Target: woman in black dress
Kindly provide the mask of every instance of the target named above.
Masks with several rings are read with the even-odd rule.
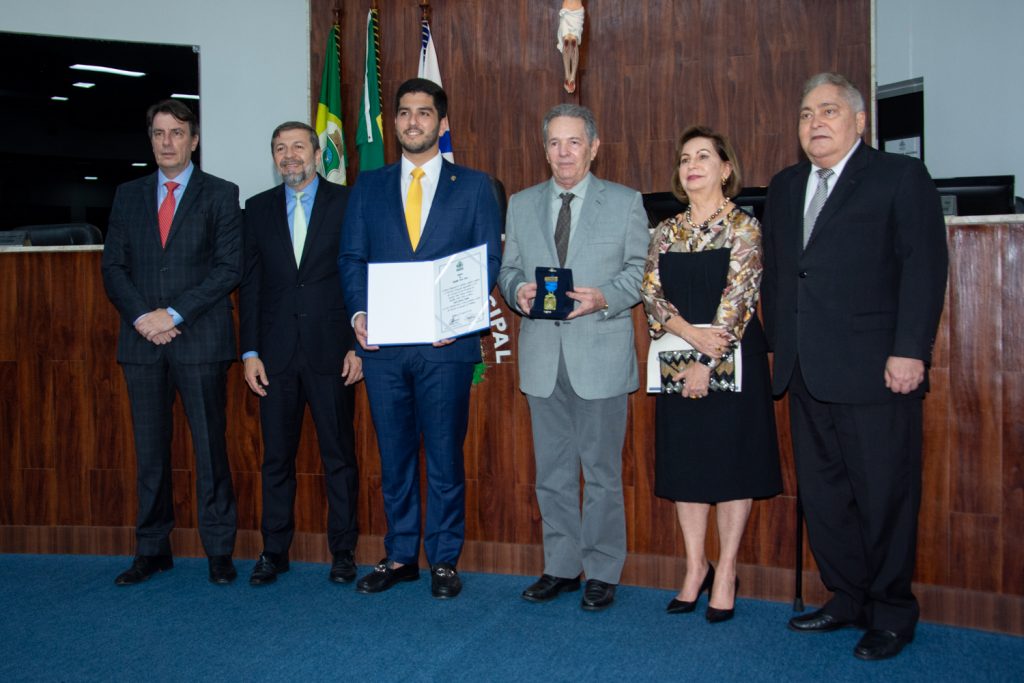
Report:
[[[739,547],[754,498],[772,497],[782,491],[765,340],[756,312],[762,270],[760,225],[756,219],[734,205],[730,198],[741,188],[739,165],[731,146],[724,136],[705,127],[693,126],[683,132],[677,146],[678,171],[673,178],[673,191],[687,206],[686,211],[659,224],[654,231],[646,265],[642,294],[653,338],[674,334],[700,354],[671,379],[684,382],[679,393],[662,393],[656,399],[655,495],[674,501],[686,549],[687,573],[681,590],[666,608],[669,613],[693,612],[701,592],[710,593],[706,619],[715,623],[733,618],[737,585],[736,566]],[[715,504],[720,548],[717,571],[707,560],[704,543],[711,504]],[[742,360],[741,391],[728,390],[728,377],[722,373],[738,345]]]

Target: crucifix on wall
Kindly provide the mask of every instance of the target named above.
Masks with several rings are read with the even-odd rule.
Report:
[[[585,11],[582,0],[563,0],[559,15],[559,23],[557,31],[557,48],[562,54],[565,78],[563,86],[566,92],[572,94],[576,89],[576,79],[579,60],[579,46],[582,41]]]

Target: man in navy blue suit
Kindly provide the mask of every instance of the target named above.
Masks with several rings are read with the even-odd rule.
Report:
[[[465,484],[462,448],[468,425],[469,399],[474,365],[481,360],[479,335],[473,334],[428,344],[380,347],[367,344],[367,263],[432,261],[484,243],[487,247],[489,288],[493,288],[500,264],[500,213],[489,178],[483,173],[449,163],[440,156],[438,138],[448,129],[446,93],[432,81],[417,78],[405,82],[397,90],[395,127],[402,154],[401,162],[361,174],[350,196],[343,227],[338,263],[347,310],[354,312],[352,322],[363,363],[364,376],[381,458],[381,485],[388,530],[384,540],[387,556],[356,584],[360,593],[384,592],[397,583],[419,579],[420,513],[419,456],[421,436],[426,456],[427,506],[423,545],[431,570],[431,593],[438,598],[454,598],[462,589],[456,566],[465,537]]]

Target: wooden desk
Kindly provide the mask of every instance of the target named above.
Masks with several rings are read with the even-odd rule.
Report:
[[[924,619],[1024,635],[1024,216],[949,220],[950,280],[925,407],[924,493],[921,511],[916,584]],[[134,546],[135,472],[129,406],[122,376],[114,358],[118,319],[103,290],[97,248],[0,248],[0,531],[0,552],[131,554]],[[516,384],[516,319],[497,297],[492,313],[492,336],[485,339],[486,381],[473,389],[471,424],[466,443],[467,542],[460,569],[537,575],[543,569],[539,516],[533,492],[534,471],[528,407]],[[623,469],[630,554],[622,582],[676,590],[683,574],[683,548],[672,505],[653,496],[653,398],[632,394]],[[795,488],[785,402],[777,404],[786,493],[755,505],[741,551],[742,596],[788,601],[792,598]],[[228,443],[239,508],[238,558],[254,558],[261,548],[259,530],[261,447],[256,399],[247,391],[238,366],[229,371]],[[292,559],[326,562],[326,501],[311,420],[307,420],[298,458],[297,532]],[[383,555],[384,522],[375,441],[364,390],[359,388],[356,420],[361,483],[359,563],[369,564]],[[178,555],[201,555],[193,499],[194,475],[186,424],[179,406],[174,434],[173,469],[177,526],[172,542]],[[826,596],[807,552],[806,599],[813,605]],[[638,307],[634,312],[640,360],[646,356],[646,325]]]

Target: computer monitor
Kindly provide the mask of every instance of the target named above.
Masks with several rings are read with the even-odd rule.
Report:
[[[682,203],[670,192],[656,192],[643,194],[643,203],[649,219],[649,227],[653,228],[666,219],[685,211],[686,205]],[[733,201],[737,206],[755,216],[758,220],[762,220],[767,189],[766,187],[750,187],[742,189]]]
[[[661,222],[684,211],[686,207],[670,192],[654,192],[652,193],[647,193],[642,196],[644,207],[649,219],[649,228],[654,228]]]
[[[763,217],[767,192],[767,187],[759,186],[761,187],[749,187],[743,188],[737,196],[732,199],[737,206],[751,214],[760,221],[763,221]]]
[[[939,192],[943,207],[943,214],[961,216],[1014,214],[1015,208],[1014,175],[1001,175],[999,176],[984,176],[935,179],[935,184]]]

